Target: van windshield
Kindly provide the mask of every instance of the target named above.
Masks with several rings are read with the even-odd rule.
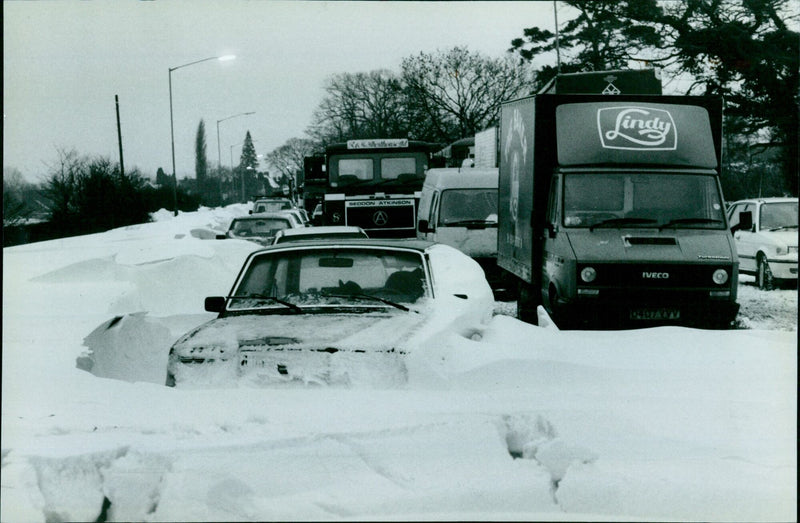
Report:
[[[564,203],[563,224],[567,227],[652,227],[725,229],[722,203],[715,177],[711,175],[665,173],[569,173],[564,176]]]
[[[443,226],[455,226],[470,222],[497,223],[498,196],[497,189],[450,189],[442,191],[438,225]]]

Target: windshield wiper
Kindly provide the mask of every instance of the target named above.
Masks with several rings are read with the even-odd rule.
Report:
[[[768,228],[768,231],[773,232],[771,231],[776,231],[785,229],[798,228],[798,225],[782,225],[784,226],[779,226],[772,228]]]
[[[683,224],[702,224],[723,223],[722,220],[707,218],[680,218],[671,220],[664,224],[659,226],[659,231],[665,228],[672,227]]]
[[[468,219],[466,220],[462,220],[444,223],[443,226],[466,226],[468,229],[471,226],[478,227],[482,226],[487,227],[497,227],[498,225],[497,221],[493,220],[481,219]]]
[[[288,308],[298,313],[302,313],[304,311],[300,307],[294,304],[280,299],[275,297],[257,293],[250,293],[246,295],[236,295],[228,296],[228,299],[257,299],[266,300],[283,305]]]
[[[380,297],[362,293],[346,294],[336,294],[322,293],[319,295],[324,297],[345,298],[356,298],[365,299],[373,301],[378,301],[389,305],[397,308],[404,311],[410,311],[411,309],[401,304]]]
[[[629,225],[646,224],[657,223],[657,220],[648,218],[628,217],[616,218],[607,219],[597,223],[593,224],[588,228],[591,233],[595,228],[608,227]]]

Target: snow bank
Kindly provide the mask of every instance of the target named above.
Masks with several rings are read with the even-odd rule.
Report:
[[[487,323],[441,324],[435,318],[417,331],[418,348],[405,360],[409,380],[401,387],[210,388],[191,391],[161,386],[167,347],[184,332],[214,316],[202,310],[203,296],[227,292],[245,256],[258,246],[246,242],[202,240],[192,230],[217,230],[234,213],[245,213],[247,208],[227,208],[169,216],[157,212],[152,223],[98,234],[4,249],[2,425],[2,521],[135,520],[479,519],[776,521],[796,519],[797,331],[754,330],[710,331],[671,327],[615,332],[564,331],[524,324],[509,316],[497,315]],[[467,274],[436,274],[455,294],[468,287],[469,299],[480,299],[487,290]],[[796,307],[796,298],[765,292],[764,305]],[[100,333],[113,333],[113,344],[93,344]],[[80,360],[93,374],[74,366],[91,345],[93,358]],[[752,316],[752,327],[769,325]],[[453,308],[465,300],[450,295]]]

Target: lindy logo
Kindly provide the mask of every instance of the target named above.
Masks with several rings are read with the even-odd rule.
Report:
[[[677,146],[677,130],[671,114],[665,110],[644,107],[630,106],[601,108],[597,112],[597,121],[602,147],[610,149],[635,150],[675,150]]]
[[[642,278],[647,279],[668,279],[669,277],[669,273],[663,272],[642,272]]]

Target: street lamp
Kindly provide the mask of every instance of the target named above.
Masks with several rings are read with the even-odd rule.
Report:
[[[206,58],[181,65],[175,67],[169,68],[169,88],[170,110],[171,140],[172,162],[172,168],[174,187],[173,185],[174,216],[178,216],[177,195],[177,178],[175,164],[174,130],[173,113],[172,79],[172,72],[178,69],[186,67],[203,62],[213,60],[226,61],[235,59],[235,55],[224,55],[222,56],[218,56]]]
[[[218,175],[220,178],[220,188],[222,188],[221,160],[220,137],[220,133],[219,124],[224,121],[241,116],[250,115],[255,114],[255,112],[243,112],[216,121],[217,129],[218,157]]]

